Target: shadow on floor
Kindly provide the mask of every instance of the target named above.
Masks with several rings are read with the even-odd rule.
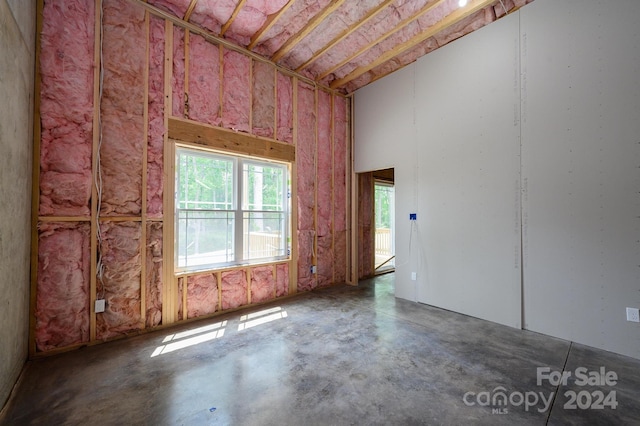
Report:
[[[0,423],[10,425],[40,424],[81,425],[97,422],[101,424],[206,425],[214,424],[279,425],[474,424],[636,424],[640,416],[640,361],[530,332],[519,330],[394,297],[393,274],[387,274],[350,286],[333,286],[269,304],[143,335],[29,362]],[[581,366],[589,373],[600,372],[601,367],[618,375],[615,385],[581,385],[574,372]],[[563,386],[552,379],[563,370],[574,373]],[[601,392],[603,408],[593,407]],[[569,403],[575,392],[576,408]]]

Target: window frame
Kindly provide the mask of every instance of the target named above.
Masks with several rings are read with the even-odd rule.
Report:
[[[173,267],[175,273],[181,274],[260,264],[277,263],[291,260],[291,228],[292,224],[291,181],[292,166],[291,162],[235,153],[181,143],[176,141],[174,154],[175,160],[173,210],[174,215],[173,228],[174,232]],[[181,155],[193,155],[197,156],[231,160],[233,164],[232,210],[196,209],[205,212],[233,212],[234,221],[233,230],[233,259],[229,261],[192,265],[186,264],[180,267],[180,211],[185,209],[180,209],[180,161]],[[243,206],[244,176],[244,164],[278,168],[283,171],[282,182],[282,210],[260,211],[251,210],[248,205]],[[282,255],[256,258],[244,258],[245,213],[260,213],[258,212],[277,213],[282,215],[281,244]]]

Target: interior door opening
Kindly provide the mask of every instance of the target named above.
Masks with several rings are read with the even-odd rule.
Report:
[[[393,169],[391,169],[391,176],[374,172],[374,207],[375,235],[374,250],[375,254],[374,269],[374,274],[380,274],[395,271],[395,191],[393,179]]]

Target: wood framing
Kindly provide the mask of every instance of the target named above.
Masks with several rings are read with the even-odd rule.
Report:
[[[143,134],[143,138],[141,190],[141,243],[140,247],[141,265],[140,290],[140,309],[141,321],[146,328],[146,278],[147,270],[146,265],[147,249],[147,201],[148,179],[147,172],[148,164],[148,145],[149,123],[149,73],[150,65],[149,61],[150,51],[150,16],[147,10],[145,13],[145,27],[146,43],[144,73],[144,92],[143,97],[144,101],[143,110],[143,121],[144,125]]]
[[[90,341],[95,341],[97,329],[96,321],[95,302],[97,295],[98,260],[100,255],[100,224],[98,219],[100,212],[100,192],[98,186],[102,184],[97,177],[101,175],[100,170],[100,148],[102,136],[101,113],[101,100],[102,84],[101,77],[103,64],[101,63],[102,53],[102,1],[96,1],[94,35],[94,74],[93,112],[92,168],[92,175],[93,181],[91,195],[91,214],[90,247],[91,254],[90,267],[90,294],[89,298],[90,308]]]
[[[253,35],[247,48],[250,50],[254,48],[261,38],[283,15],[293,4],[296,0],[289,0],[279,11],[273,14],[268,16],[267,19],[260,29]]]
[[[336,71],[347,63],[352,61],[359,56],[373,47],[404,28],[411,23],[435,8],[446,2],[448,0],[439,0],[432,3],[428,3],[411,16],[403,20],[392,28],[391,30],[380,36],[368,44],[352,54],[329,69],[320,74],[318,78],[319,80]]]
[[[183,18],[183,20],[188,22],[197,4],[198,0],[191,0],[191,1],[187,9]]]
[[[220,36],[222,37],[233,23],[237,16],[240,11],[246,2],[246,0],[240,0],[237,4],[233,12],[230,17],[227,21],[222,27],[220,32]]]
[[[297,164],[295,161],[291,167],[291,222],[291,239],[292,243],[291,248],[291,260],[289,268],[289,294],[293,294],[297,293],[298,272],[298,237],[297,222],[298,214],[297,191]],[[297,148],[298,138],[298,78],[292,77],[292,92],[293,114],[292,120],[293,126],[293,146]]]
[[[38,253],[39,241],[38,228],[40,184],[40,155],[41,133],[40,98],[41,86],[40,57],[41,41],[39,36],[36,36],[35,74],[34,89],[35,95],[34,104],[32,170],[31,226],[31,269],[30,292],[29,338],[28,351],[31,358],[36,352],[35,336],[36,318],[35,319],[37,290],[38,262],[39,257]],[[36,8],[36,30],[38,35],[42,33],[44,0],[38,0]]]
[[[295,72],[299,72],[314,62],[320,57],[354,32],[360,28],[388,6],[396,1],[394,0],[386,0],[369,11],[363,18],[354,25],[346,29],[322,48],[313,54],[314,55],[297,68]]]
[[[173,272],[174,257],[173,250],[173,222],[172,201],[173,193],[172,188],[173,176],[171,162],[166,160],[173,158],[173,144],[168,144],[168,136],[165,131],[163,155],[164,160],[163,175],[164,182],[163,199],[163,278],[162,325],[173,324],[177,318],[174,311],[176,294]],[[172,112],[172,88],[171,81],[173,73],[173,22],[165,21],[164,80],[164,127],[168,128],[169,117]]]
[[[223,151],[245,155],[290,162],[295,161],[295,147],[289,144],[266,138],[247,134],[212,126],[191,120],[169,117],[168,122],[168,137],[179,141],[197,144]]]
[[[478,0],[468,7],[455,10],[445,18],[441,20],[429,28],[381,55],[375,60],[364,66],[360,66],[344,77],[333,81],[330,86],[334,89],[351,81],[363,74],[414,47],[418,44],[446,29],[481,9],[493,3],[495,0]]]
[[[341,6],[346,0],[335,0],[330,2],[321,12],[316,15],[297,33],[291,37],[272,55],[271,59],[274,63],[278,61],[290,51],[303,39],[308,35],[327,17]]]

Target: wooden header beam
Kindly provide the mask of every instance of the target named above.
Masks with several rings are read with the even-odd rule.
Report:
[[[259,157],[276,160],[291,162],[295,162],[295,146],[266,138],[233,131],[204,124],[191,120],[174,117],[169,117],[168,128],[168,138],[180,141],[192,143],[232,153]]]

